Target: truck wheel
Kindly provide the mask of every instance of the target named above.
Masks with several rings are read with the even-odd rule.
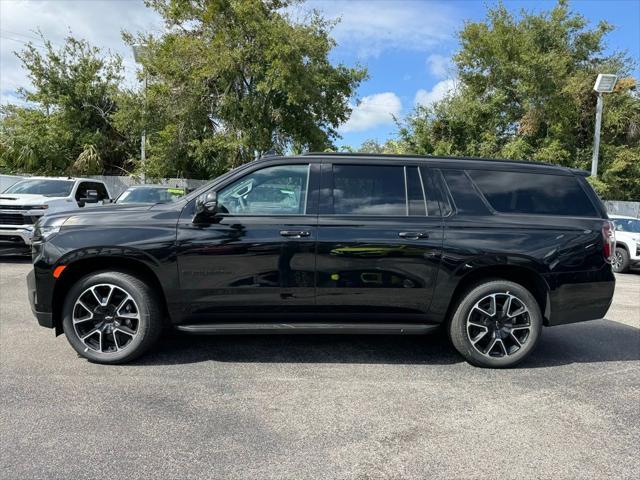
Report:
[[[111,364],[126,363],[141,355],[154,345],[162,333],[163,319],[159,301],[152,289],[143,281],[127,273],[111,271],[104,271],[87,275],[73,285],[67,295],[63,307],[63,329],[68,340],[74,349],[82,356],[96,363]]]
[[[462,295],[455,309],[449,326],[452,343],[459,353],[471,364],[481,367],[499,368],[512,367],[527,357],[534,348],[540,336],[542,327],[542,316],[537,301],[527,289],[516,283],[504,280],[490,280],[476,285]]]
[[[616,248],[612,264],[613,271],[617,273],[624,273],[628,272],[629,268],[630,259],[629,254],[625,249],[621,248]]]

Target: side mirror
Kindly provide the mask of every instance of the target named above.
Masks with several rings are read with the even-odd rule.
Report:
[[[98,192],[95,190],[87,190],[86,195],[86,197],[80,199],[78,203],[79,206],[82,207],[86,204],[89,203],[98,203],[99,199],[98,196]]]
[[[217,194],[215,191],[209,191],[199,196],[196,200],[195,209],[196,211],[194,219],[212,219],[216,214],[218,209]]]

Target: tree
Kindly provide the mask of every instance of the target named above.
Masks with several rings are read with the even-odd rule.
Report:
[[[337,135],[337,128],[350,114],[349,99],[366,74],[364,69],[331,64],[327,56],[335,44],[329,35],[332,24],[314,13],[303,23],[294,22],[287,14],[288,0],[214,0],[206,2],[191,0],[147,0],[148,4],[164,17],[169,31],[160,36],[125,34],[126,42],[145,44],[144,73],[148,80],[146,96],[131,97],[114,116],[115,124],[123,127],[134,118],[140,119],[136,127],[128,126],[129,130],[146,129],[148,138],[148,170],[155,175],[181,174],[185,176],[210,177],[271,150],[281,153],[308,149],[321,150],[331,147]]]
[[[459,34],[460,48],[454,58],[458,78],[456,90],[445,99],[431,106],[417,108],[400,128],[400,136],[410,151],[423,154],[480,156],[536,160],[589,170],[592,152],[596,95],[592,88],[598,73],[615,73],[621,78],[614,93],[607,95],[602,131],[600,157],[600,179],[593,183],[603,196],[638,200],[640,196],[640,181],[638,161],[640,157],[640,98],[635,90],[636,81],[628,76],[633,67],[633,62],[622,53],[604,54],[604,38],[613,28],[603,21],[590,30],[585,18],[570,11],[567,1],[561,0],[551,11],[534,14],[523,11],[518,19],[501,4],[489,10],[485,22],[467,22]]]
[[[103,55],[100,49],[91,46],[85,41],[69,36],[61,48],[57,49],[43,37],[44,51],[40,51],[30,42],[22,52],[17,54],[33,86],[32,91],[22,88],[18,91],[27,106],[4,105],[0,112],[0,131],[2,135],[0,150],[0,165],[4,170],[46,174],[87,173],[99,173],[119,170],[125,162],[132,147],[112,125],[110,118],[116,108],[115,100],[122,77],[121,59],[117,56]]]

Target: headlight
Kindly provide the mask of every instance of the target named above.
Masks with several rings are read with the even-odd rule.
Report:
[[[31,210],[44,210],[49,208],[49,206],[45,204],[46,205],[41,205],[29,206],[28,209]]]
[[[69,217],[63,217],[52,220],[54,221],[49,221],[48,217],[42,217],[36,222],[32,242],[43,242],[47,241],[57,234],[62,226],[66,221]],[[44,222],[47,225],[43,225]]]
[[[61,225],[53,225],[49,226],[37,226],[34,231],[33,242],[43,242],[48,240],[60,231]]]

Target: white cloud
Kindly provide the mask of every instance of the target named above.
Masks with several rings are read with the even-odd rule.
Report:
[[[42,41],[36,33],[38,29],[57,47],[63,46],[64,39],[71,32],[74,36],[88,40],[92,45],[120,54],[123,58],[128,85],[134,85],[136,66],[129,48],[122,40],[120,31],[125,30],[132,32],[144,31],[158,33],[163,29],[162,19],[158,14],[145,6],[142,0],[119,1],[91,0],[22,1],[10,0],[0,0],[0,103],[15,102],[15,90],[19,87],[29,87],[29,82],[20,62],[13,52],[23,49],[27,42],[32,41],[38,47],[42,47]]]
[[[385,92],[363,97],[357,105],[352,105],[352,113],[348,121],[340,127],[340,132],[344,133],[364,131],[379,126],[393,124],[393,116],[399,116],[402,110],[402,104],[400,99],[394,92]]]
[[[377,57],[384,51],[402,50],[425,51],[452,39],[458,24],[458,11],[450,5],[433,1],[426,2],[408,1],[369,1],[354,0],[339,2],[328,0],[316,0],[290,10],[294,17],[302,15],[311,8],[319,11],[327,18],[341,20],[332,32],[339,46],[354,51],[360,58]]]
[[[427,65],[430,73],[435,76],[439,78],[446,78],[451,76],[452,72],[452,66],[451,59],[442,55],[438,54],[431,54],[427,59]]]
[[[431,90],[426,90],[422,89],[418,90],[415,96],[414,103],[417,106],[429,106],[436,102],[441,100],[447,96],[455,90],[457,83],[455,79],[446,79],[435,84]]]

